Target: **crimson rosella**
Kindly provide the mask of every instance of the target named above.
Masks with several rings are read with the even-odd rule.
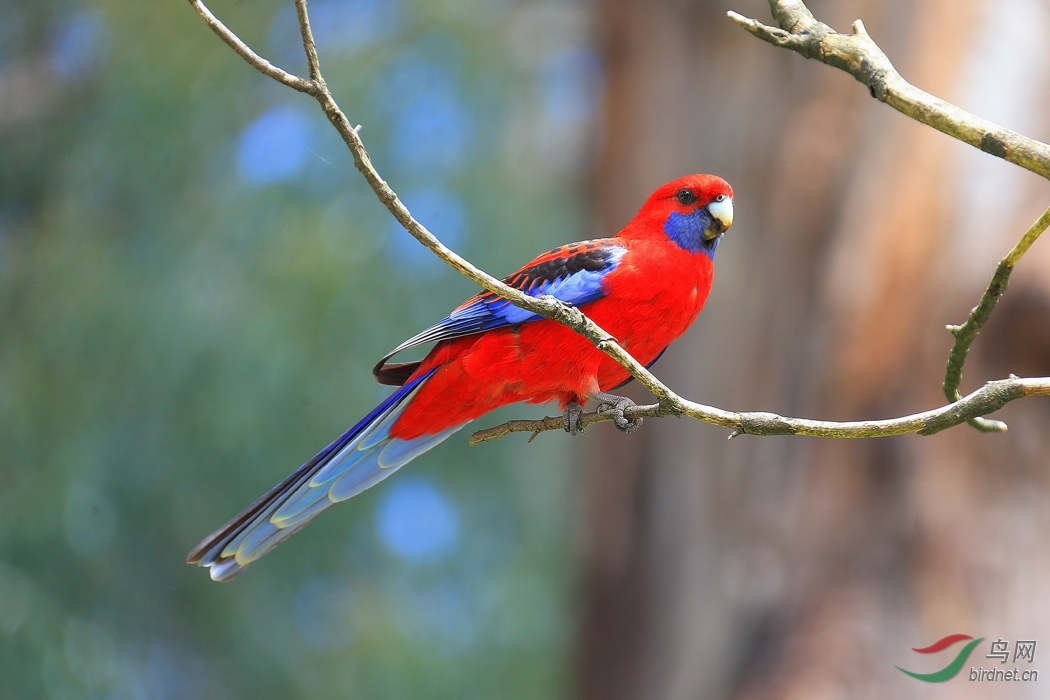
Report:
[[[557,401],[565,413],[566,431],[579,432],[582,406],[589,399],[614,412],[616,427],[629,432],[639,424],[624,417],[623,410],[632,402],[605,392],[630,380],[627,371],[566,326],[534,314],[486,291],[469,299],[440,322],[399,345],[372,370],[379,382],[400,387],[374,410],[231,521],[201,542],[187,560],[209,568],[212,579],[226,582],[334,504],[364,491],[491,409],[514,402],[539,403]],[[651,366],[671,342],[683,334],[701,311],[712,284],[714,255],[722,236],[733,220],[733,191],[727,182],[713,175],[690,175],[657,188],[638,213],[615,237],[564,245],[538,257],[503,281],[532,295],[551,295],[584,311],[642,363]],[[437,341],[422,361],[387,363],[393,355],[416,345]]]

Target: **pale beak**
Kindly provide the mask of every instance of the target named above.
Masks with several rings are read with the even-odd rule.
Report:
[[[733,200],[727,197],[726,199],[710,203],[707,208],[714,220],[718,222],[719,226],[712,228],[704,238],[714,238],[723,233],[730,228],[733,222]]]

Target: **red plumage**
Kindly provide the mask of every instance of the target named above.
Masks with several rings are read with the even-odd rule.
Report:
[[[545,319],[444,341],[435,346],[412,376],[440,367],[393,426],[390,435],[405,440],[440,431],[478,417],[499,406],[520,401],[538,403],[556,400],[563,409],[572,400],[585,404],[587,396],[616,387],[630,376],[622,367],[580,335],[560,323]],[[580,308],[643,364],[648,364],[691,325],[706,302],[713,280],[713,257],[704,251],[690,251],[671,239],[664,227],[672,212],[686,212],[706,205],[720,195],[732,197],[732,189],[723,179],[709,175],[692,175],[675,180],[656,190],[637,214],[615,238],[575,245],[584,246],[613,242],[627,249],[616,268],[602,280],[605,296]],[[523,269],[565,254],[568,246],[538,256]],[[694,192],[697,201],[685,205],[675,196],[683,188]]]

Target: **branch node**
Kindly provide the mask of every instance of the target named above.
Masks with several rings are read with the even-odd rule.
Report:
[[[738,430],[742,433],[765,435],[781,435],[798,433],[797,428],[778,414],[763,412],[740,413],[740,425]]]
[[[675,399],[668,397],[663,397],[658,402],[659,410],[662,415],[668,415],[675,416],[680,418],[685,412]]]
[[[997,420],[980,417],[975,417],[968,420],[967,423],[982,433],[1002,433],[1008,431],[1008,425],[1004,422]]]
[[[292,74],[274,65],[254,51],[220,21],[201,0],[189,0],[191,5],[208,25],[222,40],[251,66],[260,72],[289,87],[298,91],[313,95],[317,94],[317,85],[312,81]]]
[[[883,68],[875,71],[871,74],[868,80],[869,94],[874,98],[882,102],[886,102],[889,90],[887,84],[887,80],[890,73],[887,69]]]

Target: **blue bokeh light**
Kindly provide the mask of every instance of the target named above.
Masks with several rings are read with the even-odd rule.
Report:
[[[238,172],[245,183],[257,186],[279,182],[292,178],[301,171],[309,154],[313,128],[309,118],[297,107],[285,103],[273,107],[262,114],[245,129],[240,138],[237,157]]]
[[[399,16],[404,11],[396,0],[314,0],[309,7],[315,40],[319,49],[326,52],[350,52],[362,49],[388,39],[398,30],[400,23]],[[267,42],[271,53],[277,57],[283,65],[294,66],[305,65],[305,61],[295,9],[289,4],[276,14],[270,26]]]
[[[418,95],[431,90],[447,93],[456,91],[458,81],[458,67],[461,60],[459,45],[445,36],[441,42],[434,38],[423,47],[408,48],[393,59],[372,84],[370,102],[389,114],[395,113]]]
[[[434,88],[417,96],[397,115],[393,132],[393,155],[402,166],[414,169],[447,170],[454,168],[461,162],[467,145],[470,123],[466,112],[459,100],[453,93]]]
[[[373,102],[392,119],[393,127],[389,134],[392,154],[399,165],[414,170],[424,169],[448,171],[460,165],[470,144],[472,119],[460,96],[456,66],[461,61],[459,45],[453,40],[442,36],[429,42],[429,53],[412,48],[400,55],[376,81],[373,88]],[[439,54],[440,59],[429,57],[428,53]]]
[[[428,228],[448,247],[455,248],[466,239],[466,217],[464,205],[458,194],[446,188],[436,186],[407,191],[401,199],[419,222]],[[447,266],[430,251],[413,238],[395,219],[391,219],[387,241],[386,252],[393,264],[430,276],[445,270]]]
[[[458,508],[429,480],[419,477],[410,477],[398,481],[385,491],[375,513],[376,528],[381,541],[391,552],[405,560],[416,563],[434,560],[452,550],[458,544],[460,520]]]
[[[310,10],[317,43],[320,48],[351,50],[382,40],[392,34],[397,25],[398,5],[394,0],[318,0],[310,4]]]
[[[596,109],[601,91],[602,70],[599,58],[593,50],[577,47],[553,53],[545,60],[541,68],[539,78],[545,113],[550,119],[565,122],[579,122],[590,118]]]
[[[56,73],[65,78],[72,78],[84,75],[97,66],[108,43],[108,32],[104,17],[96,10],[84,10],[75,13],[59,26],[50,47],[50,58],[51,64]]]

